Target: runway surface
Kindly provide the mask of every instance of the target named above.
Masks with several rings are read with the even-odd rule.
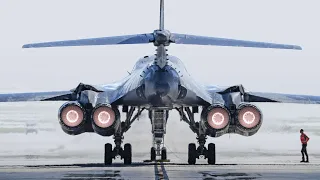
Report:
[[[211,166],[207,165],[198,165],[192,166],[180,164],[165,164],[161,163],[153,164],[148,164],[134,163],[133,165],[125,166],[122,164],[116,164],[111,167],[106,167],[102,164],[85,164],[57,166],[10,167],[0,167],[0,179],[51,179],[67,180],[76,179],[118,179],[116,180],[125,179],[191,179],[214,180],[222,179],[237,180],[245,180],[258,179],[262,180],[277,179],[300,180],[306,179],[311,180],[318,180],[320,176],[320,169],[319,165],[304,165],[299,164],[295,165],[291,164],[270,164],[261,165],[255,164],[239,165],[232,165],[224,164]]]
[[[12,103],[8,104],[0,103],[0,179],[86,179],[90,177],[94,179],[230,179],[234,180],[247,179],[320,179],[320,124],[320,107],[315,105],[294,105],[282,104],[278,105],[266,104],[257,104],[264,113],[264,121],[260,130],[255,136],[247,137],[233,134],[215,138],[208,138],[207,142],[215,142],[217,149],[217,166],[208,166],[206,160],[200,159],[195,166],[186,165],[187,161],[187,151],[188,143],[196,142],[196,136],[189,130],[188,125],[182,122],[174,111],[170,114],[165,142],[167,147],[170,163],[147,164],[142,161],[150,158],[150,150],[152,139],[150,120],[146,118],[146,113],[132,127],[125,135],[124,143],[131,142],[133,149],[133,166],[124,166],[118,158],[113,166],[105,167],[101,164],[103,160],[103,148],[105,143],[114,141],[111,137],[103,137],[93,133],[74,136],[69,136],[62,131],[57,121],[57,111],[62,103],[43,102],[39,103]],[[300,152],[299,131],[303,127],[310,138],[308,148],[310,159],[310,164],[300,164],[301,156]],[[35,124],[26,128],[26,123]]]

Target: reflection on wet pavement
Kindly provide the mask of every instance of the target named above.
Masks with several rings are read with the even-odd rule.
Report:
[[[84,173],[78,172],[64,174],[61,180],[81,180],[88,179],[103,180],[107,180],[105,179],[112,180],[121,180],[124,178],[121,178],[120,171],[118,170],[112,171],[114,170],[107,170],[103,171],[98,171],[94,172],[94,171],[89,173],[87,172],[82,172]]]
[[[260,174],[256,174],[238,173],[224,173],[206,172],[201,172],[199,173],[203,175],[203,180],[216,180],[220,179],[237,180],[249,180],[256,179],[260,177],[262,176]]]

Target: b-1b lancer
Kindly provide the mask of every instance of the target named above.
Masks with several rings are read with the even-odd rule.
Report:
[[[192,143],[188,144],[188,164],[195,164],[197,159],[204,157],[210,165],[216,163],[215,143],[211,143],[206,146],[207,137],[219,137],[228,133],[235,133],[245,136],[251,136],[257,133],[263,122],[263,113],[253,102],[320,104],[320,96],[297,95],[255,92],[249,92],[241,85],[234,85],[227,87],[200,84],[189,75],[181,60],[174,56],[168,54],[167,47],[172,43],[179,44],[225,46],[232,46],[262,48],[288,49],[301,50],[301,46],[239,40],[172,33],[164,28],[164,0],[160,0],[160,24],[158,29],[151,33],[119,36],[38,43],[24,45],[23,48],[61,47],[66,46],[116,45],[123,44],[141,44],[152,43],[156,48],[156,54],[143,57],[137,61],[132,71],[123,79],[114,83],[99,86],[80,83],[75,89],[65,91],[0,94],[0,102],[35,101],[66,101],[58,111],[58,117],[62,130],[69,135],[77,135],[88,132],[98,134],[102,136],[113,136],[115,144],[105,143],[104,154],[104,164],[111,164],[116,157],[123,159],[125,164],[132,164],[132,147],[129,143],[122,145],[124,135],[130,128],[133,122],[138,118],[142,111],[148,111],[153,135],[153,144],[150,150],[150,155],[152,162],[158,159],[167,160],[167,152],[164,143],[164,137],[166,133],[166,124],[171,110],[178,111],[181,118],[197,136],[198,144]],[[201,113],[199,121],[195,119],[195,113]],[[120,110],[127,116],[121,120]]]

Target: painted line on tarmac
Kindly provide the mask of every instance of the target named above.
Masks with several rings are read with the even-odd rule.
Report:
[[[167,173],[165,169],[164,164],[165,163],[161,162],[161,169],[163,172],[164,177],[165,179],[169,179]]]
[[[154,166],[155,176],[155,180],[169,180],[169,178],[165,169],[164,164],[163,162],[159,163],[161,164],[157,163]],[[159,167],[160,164],[160,169]]]

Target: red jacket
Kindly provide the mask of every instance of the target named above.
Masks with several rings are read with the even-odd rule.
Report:
[[[306,134],[302,133],[300,137],[301,143],[303,144],[307,144],[307,143],[309,140],[309,138]]]

